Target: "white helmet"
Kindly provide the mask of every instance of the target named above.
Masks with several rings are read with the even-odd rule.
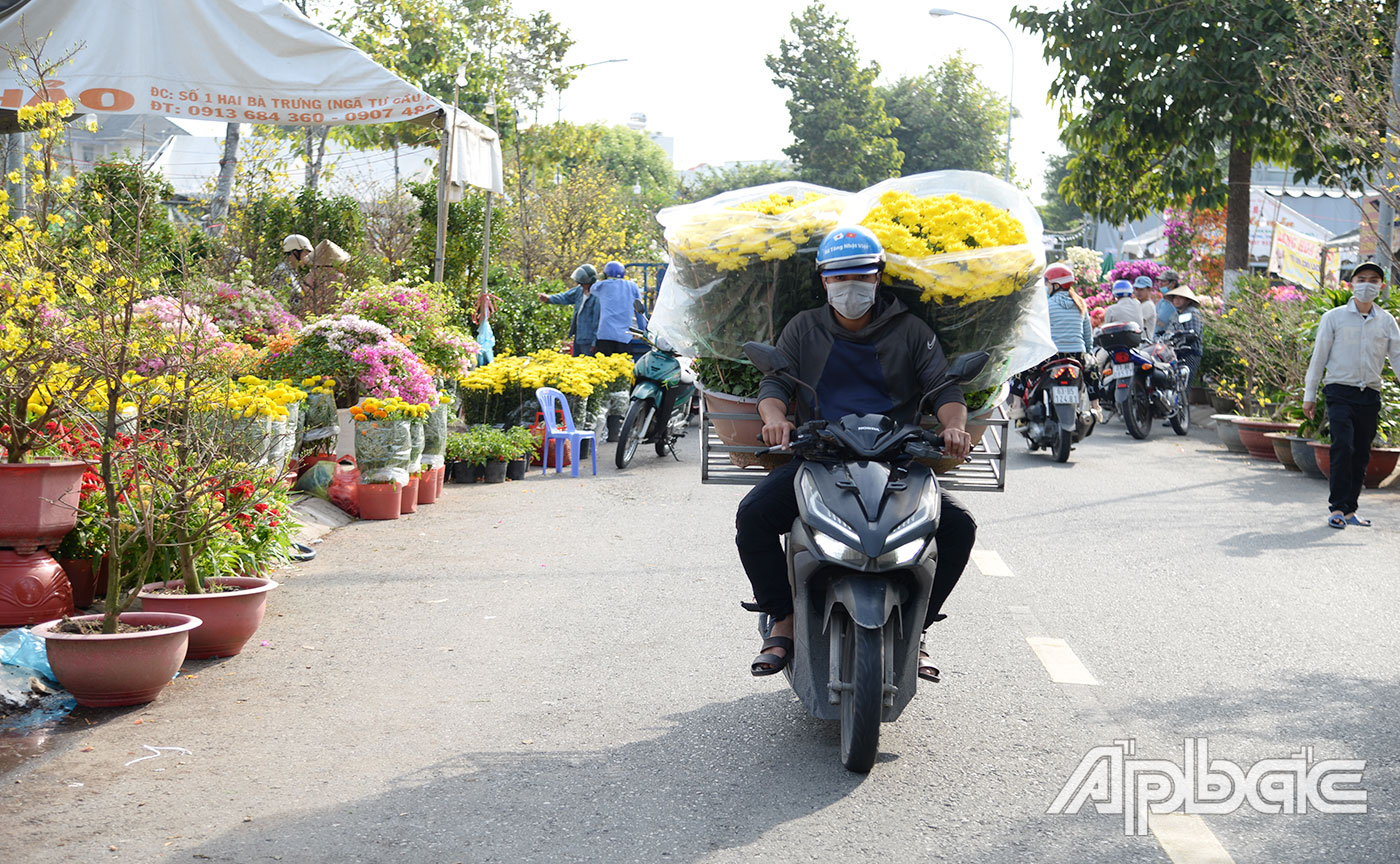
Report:
[[[308,238],[303,235],[297,234],[286,236],[282,244],[282,252],[289,253],[296,251],[311,252],[313,248]]]

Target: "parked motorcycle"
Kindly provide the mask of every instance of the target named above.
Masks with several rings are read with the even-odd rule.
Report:
[[[1056,462],[1067,462],[1073,445],[1092,434],[1096,421],[1090,407],[1084,368],[1080,361],[1067,357],[1054,357],[1037,367],[1029,376],[1025,396],[1026,416],[1017,429],[1025,437],[1032,452],[1043,447],[1050,450]]]
[[[783,672],[809,713],[821,719],[840,719],[841,761],[849,770],[868,773],[878,754],[879,724],[896,720],[916,693],[919,645],[936,563],[935,533],[939,524],[941,499],[938,480],[929,468],[913,460],[941,456],[942,437],[915,424],[900,424],[886,416],[871,414],[807,422],[795,430],[789,449],[804,460],[795,478],[799,511],[786,542],[788,576],[794,596],[794,650]],[[746,356],[763,373],[781,375],[809,391],[813,417],[819,417],[814,390],[791,374],[786,358],[772,346],[751,342],[744,345]],[[958,357],[950,366],[948,387],[976,378],[990,357],[983,351]],[[763,614],[758,628],[767,639],[772,623]]]
[[[1188,335],[1179,333],[1143,344],[1141,326],[1126,323],[1104,326],[1096,340],[1109,354],[1111,373],[1104,386],[1114,394],[1114,407],[1123,417],[1129,433],[1137,440],[1146,439],[1151,432],[1154,419],[1166,418],[1177,435],[1187,436],[1190,426],[1189,385],[1190,368],[1179,361],[1174,350]]]
[[[653,341],[641,330],[631,329],[632,335],[645,341],[652,349],[635,361],[634,384],[628,409],[620,427],[615,463],[618,469],[625,469],[630,463],[641,443],[653,443],[657,456],[663,456],[670,450],[674,455],[674,442],[685,434],[690,414],[696,379],[688,358],[682,358],[663,338]]]

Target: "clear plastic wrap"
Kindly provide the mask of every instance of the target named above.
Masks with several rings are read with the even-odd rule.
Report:
[[[658,215],[671,257],[651,320],[652,330],[667,337],[685,355],[741,359],[744,340],[774,341],[782,326],[798,312],[825,302],[815,278],[815,252],[820,239],[839,222],[850,194],[802,182],[784,182],[731,191],[692,204],[662,209]]]
[[[965,386],[970,390],[993,386],[1054,353],[1048,325],[1048,305],[1040,282],[1044,266],[1043,228],[1034,207],[1020,190],[995,178],[975,172],[944,171],[893,179],[854,194],[827,191],[844,204],[838,218],[826,226],[867,222],[887,246],[887,288],[930,324],[950,358],[973,350],[988,350],[993,357],[982,376]],[[788,258],[772,261],[728,258],[694,263],[706,230],[759,230],[752,218],[733,229],[724,220],[733,218],[726,205],[763,198],[771,190],[804,184],[777,184],[727,193],[689,206],[664,209],[660,215],[673,259],[662,285],[651,326],[691,356],[741,360],[744,340],[774,342],[784,325],[799,312],[827,302],[816,275],[815,253],[824,231],[811,234]],[[1024,241],[1005,243],[1007,225],[985,208],[971,207],[965,215],[974,227],[965,237],[957,236],[958,212],[944,213],[938,229],[949,237],[952,251],[913,255],[918,246],[906,225],[922,232],[920,199],[954,194],[1011,214],[1024,232]],[[956,212],[962,202],[950,199],[934,206]],[[963,248],[970,239],[982,248]],[[880,215],[871,214],[885,200]]]
[[[445,450],[448,419],[450,404],[440,404],[434,408],[425,419],[422,464],[428,468],[442,467],[445,463]]]
[[[410,472],[414,474],[419,473],[421,469],[425,443],[425,420],[420,418],[410,420],[410,452],[407,465]]]
[[[339,421],[333,394],[312,392],[308,396],[305,405],[304,431],[302,437],[303,442],[310,443],[329,438],[334,440],[339,434]]]
[[[395,482],[402,484],[408,484],[412,452],[412,432],[408,420],[367,420],[355,423],[355,458],[360,471],[359,482],[363,484]]]

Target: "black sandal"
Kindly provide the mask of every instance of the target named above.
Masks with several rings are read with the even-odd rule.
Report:
[[[939,669],[931,664],[931,657],[926,648],[925,640],[921,638],[919,650],[919,657],[917,670],[917,674],[920,679],[935,683],[939,683],[941,674]]]
[[[779,636],[771,636],[764,641],[761,647],[764,652],[759,654],[751,664],[751,672],[753,676],[760,677],[774,674],[783,670],[787,665],[794,649],[794,643],[792,638]],[[767,649],[782,648],[786,653],[782,656],[772,653]]]

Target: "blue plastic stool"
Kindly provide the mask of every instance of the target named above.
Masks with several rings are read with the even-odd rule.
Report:
[[[542,410],[545,432],[543,444],[542,475],[547,475],[548,451],[552,439],[554,443],[556,474],[560,473],[565,443],[571,444],[574,457],[571,461],[571,472],[573,477],[579,477],[579,463],[580,443],[585,440],[589,441],[593,475],[597,475],[596,445],[595,434],[591,431],[576,431],[567,400],[562,392],[554,388],[541,387],[536,389],[536,396]],[[555,429],[556,411],[561,414],[564,422],[564,429]]]

